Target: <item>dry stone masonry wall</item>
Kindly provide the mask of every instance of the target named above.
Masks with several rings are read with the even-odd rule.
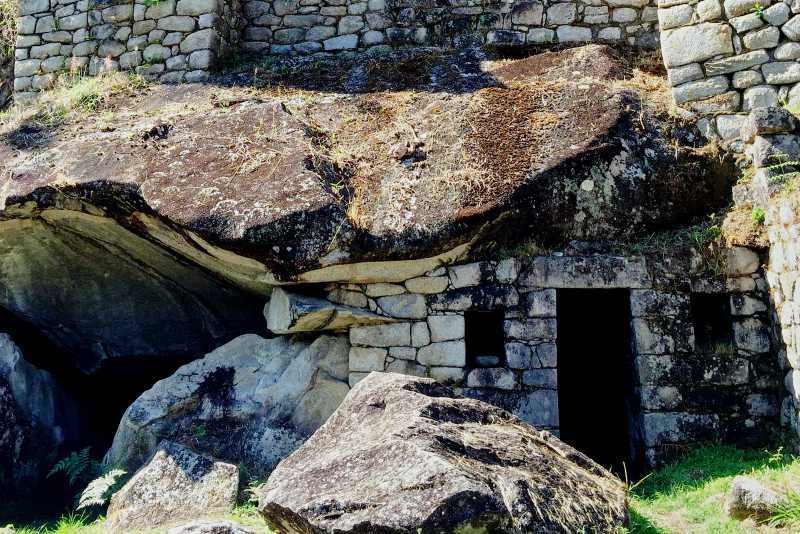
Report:
[[[431,377],[452,385],[463,394],[501,405],[535,426],[559,432],[557,290],[561,288],[630,289],[631,356],[635,365],[635,392],[639,402],[634,424],[646,462],[654,466],[693,441],[715,438],[754,443],[777,430],[780,385],[776,362],[771,349],[766,285],[758,270],[761,264],[756,254],[744,248],[728,251],[728,274],[724,280],[692,279],[686,274],[690,269],[673,261],[674,273],[651,268],[643,258],[556,255],[442,267],[399,284],[335,284],[328,287],[327,299],[395,319],[393,323],[350,327],[350,382],[351,386],[375,370]],[[732,337],[728,345],[708,351],[698,348],[695,338],[693,295],[718,295],[729,304]],[[504,354],[488,354],[469,359],[467,314],[478,311],[501,313]]]
[[[24,97],[51,86],[60,71],[85,72],[91,75],[114,70],[134,70],[148,77],[164,82],[201,81],[207,78],[209,69],[239,41],[240,12],[238,0],[162,0],[158,2],[105,0],[21,0],[16,51],[14,90],[18,96]]]
[[[456,0],[442,7],[412,0],[247,0],[21,0],[14,89],[22,98],[50,86],[60,71],[79,71],[94,75],[107,70],[134,70],[161,82],[203,81],[219,59],[235,50],[274,55],[322,53],[390,46],[429,44],[463,47],[476,44],[507,45],[602,42],[649,46],[656,44],[656,9],[650,0],[510,1]]]
[[[747,112],[757,107],[774,106],[781,102],[800,101],[800,62],[800,2],[792,0],[659,0],[658,13],[663,61],[667,68],[674,98],[677,104],[701,114],[711,116],[699,123],[709,137],[719,136],[726,141],[737,140]]]

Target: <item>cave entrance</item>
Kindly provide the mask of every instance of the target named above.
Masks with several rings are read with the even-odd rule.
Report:
[[[637,446],[632,438],[636,434],[634,422],[638,405],[635,401],[634,372],[630,346],[630,298],[628,290],[612,289],[562,289],[557,292],[557,329],[559,426],[561,439],[590,457],[619,476],[638,472],[641,464]]]

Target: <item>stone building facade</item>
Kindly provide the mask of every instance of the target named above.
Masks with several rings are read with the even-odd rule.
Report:
[[[700,124],[709,138],[718,136],[727,141],[735,141],[748,111],[757,107],[774,106],[784,102],[800,102],[800,3],[796,1],[754,0],[661,0],[658,5],[661,48],[675,102],[679,105],[709,117]]]
[[[238,50],[268,55],[325,53],[390,46],[431,44],[449,46],[465,46],[473,44],[508,45],[602,42],[649,46],[656,44],[656,9],[653,0],[493,1],[459,0],[443,6],[412,0],[229,0],[21,0],[16,56],[14,90],[22,98],[51,85],[59,72],[73,70],[95,75],[105,70],[134,70],[161,82],[203,81],[220,58]]]
[[[535,426],[560,432],[559,371],[575,354],[560,354],[563,309],[558,306],[563,291],[620,290],[628,303],[621,319],[630,327],[625,355],[630,372],[625,393],[630,402],[630,446],[643,465],[656,465],[696,441],[721,439],[751,445],[764,442],[778,430],[780,372],[771,346],[767,288],[760,270],[759,256],[745,248],[728,250],[726,276],[715,279],[692,275],[691,259],[670,258],[658,263],[639,257],[553,255],[445,266],[402,283],[334,284],[327,286],[326,299],[387,318],[387,323],[350,327],[350,385],[376,370],[433,377],[456,387],[461,393],[503,406]],[[470,344],[484,350],[494,328],[501,332],[500,347],[493,353],[475,353]],[[708,322],[728,335],[709,341],[704,333]],[[596,321],[605,310],[586,310],[585,321]],[[709,300],[716,303],[712,310],[703,304]],[[594,351],[602,355],[604,347],[595,346]],[[584,401],[591,392],[582,392]]]

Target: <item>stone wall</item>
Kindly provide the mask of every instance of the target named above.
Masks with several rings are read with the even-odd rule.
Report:
[[[95,75],[106,70],[133,70],[161,82],[203,81],[218,59],[235,50],[267,54],[303,54],[393,46],[428,44],[454,46],[479,44],[508,45],[601,42],[618,42],[651,47],[657,42],[655,30],[656,8],[646,0],[585,0],[564,2],[459,0],[443,7],[411,0],[276,0],[272,1],[206,0],[21,0],[16,56],[15,91],[23,97],[52,85],[58,72],[73,70]]]
[[[92,76],[108,70],[134,70],[146,76],[164,82],[203,81],[218,58],[238,44],[241,21],[238,0],[162,0],[156,3],[138,0],[134,2],[114,0],[21,0],[16,53],[14,91],[21,96],[49,87],[55,81],[57,73],[65,71],[86,72]]]
[[[786,101],[800,101],[800,62],[800,2],[792,0],[660,0],[658,10],[662,55],[667,68],[674,98],[677,104],[693,111],[713,117],[700,124],[710,137],[718,135],[725,140],[735,140],[745,118],[737,112],[746,112],[756,107],[773,106]]]
[[[757,207],[763,210],[769,244],[769,255],[765,273],[770,292],[774,331],[773,338],[778,350],[778,361],[783,372],[785,386],[781,407],[781,421],[800,451],[800,282],[800,223],[800,194],[786,187],[787,181],[796,180],[796,167],[773,167],[775,163],[787,158],[793,161],[800,159],[800,122],[783,108],[759,108],[750,113],[744,122],[740,136],[746,144],[745,151],[753,162],[752,181],[737,186],[734,190],[734,199],[740,207],[750,208]]]
[[[244,13],[248,21],[244,36],[243,49],[274,54],[304,53],[365,48],[381,45],[429,44],[458,47],[484,43],[498,45],[603,42],[624,42],[634,45],[654,45],[655,41],[654,25],[657,9],[646,0],[510,1],[459,0],[443,6],[414,0],[279,0],[272,2],[254,0],[244,3]]]
[[[559,432],[556,291],[561,288],[630,288],[632,353],[637,375],[634,393],[641,403],[634,426],[648,463],[654,465],[695,441],[720,438],[738,443],[758,443],[777,428],[779,379],[776,361],[770,345],[766,285],[759,271],[759,256],[746,249],[729,250],[727,279],[717,280],[690,276],[691,268],[678,258],[651,266],[643,257],[573,256],[558,255],[442,267],[401,284],[339,284],[328,287],[328,300],[369,310],[398,320],[392,324],[351,327],[350,384],[355,384],[371,371],[390,371],[435,378],[454,385],[461,393],[503,406],[534,425]],[[730,297],[732,346],[710,354],[695,349],[691,296],[698,293],[726,295]],[[505,363],[498,366],[497,361],[467,362],[465,339],[465,312],[479,310],[501,310],[504,315]]]

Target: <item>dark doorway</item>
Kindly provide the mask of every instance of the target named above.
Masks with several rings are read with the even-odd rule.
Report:
[[[563,289],[557,292],[557,307],[558,389],[560,436],[566,442],[620,476],[627,470],[629,476],[639,471],[640,461],[632,438],[638,405],[634,398],[633,362],[630,353],[630,307],[628,290]]]
[[[504,311],[467,311],[465,315],[465,341],[468,366],[472,368],[479,367],[505,367],[504,324]]]

